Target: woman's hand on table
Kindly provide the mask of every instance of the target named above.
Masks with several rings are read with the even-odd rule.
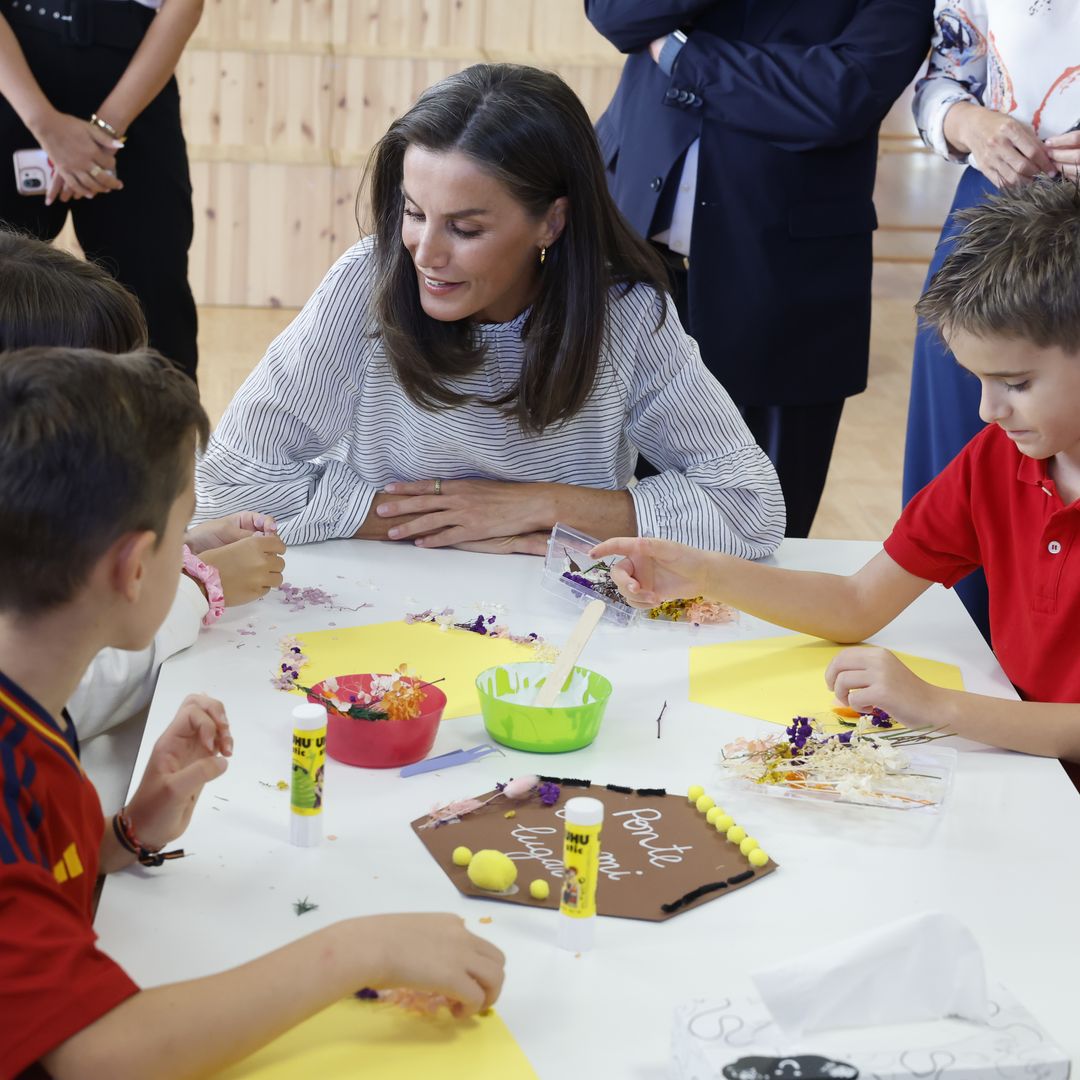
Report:
[[[857,646],[843,650],[832,660],[825,673],[826,682],[840,703],[858,711],[868,712],[873,708],[882,709],[893,718],[912,728],[936,722],[938,697],[945,692],[919,678],[890,651],[876,646]]]
[[[453,545],[456,549],[474,552],[501,554],[525,554],[541,556],[546,555],[551,532],[541,531],[511,536],[498,537],[485,540],[465,542]]]
[[[194,807],[204,785],[224,773],[233,750],[233,741],[222,702],[202,694],[194,694],[185,698],[174,719],[156,742],[138,788],[127,809],[134,831],[143,844],[152,850],[164,846],[183,833],[189,823]]]
[[[431,480],[387,484],[383,497],[375,503],[375,514],[388,523],[386,538],[393,540],[412,539],[418,547],[454,547],[481,541],[516,539],[551,528],[555,520],[552,492],[555,485],[539,483],[518,483],[479,479]]]
[[[612,579],[632,606],[647,609],[671,599],[691,598],[707,594],[708,587],[708,553],[676,542],[652,538],[631,537],[607,540],[594,548],[589,555],[595,558],[621,556],[611,569]]]
[[[355,963],[361,984],[377,989],[403,988],[444,996],[452,1001],[451,1011],[458,1017],[465,1017],[491,1007],[497,999],[503,985],[505,957],[495,945],[467,930],[463,918],[450,914],[396,914],[364,917],[346,924],[358,933],[351,940],[358,946]]]
[[[257,513],[250,511],[242,512],[204,522],[189,529],[184,538],[186,544],[194,554],[199,555],[204,551],[234,543],[257,534],[264,535],[277,533],[277,523],[271,515]]]
[[[226,607],[245,604],[266,594],[270,589],[279,587],[283,580],[285,545],[275,533],[264,534],[254,533],[245,538],[204,552],[201,556],[202,560],[219,571]]]
[[[998,187],[1009,187],[1027,183],[1039,175],[1055,175],[1058,170],[1050,152],[1031,127],[1005,114],[968,102],[958,102],[945,114],[944,133],[949,144],[959,152],[970,154],[973,166]]]

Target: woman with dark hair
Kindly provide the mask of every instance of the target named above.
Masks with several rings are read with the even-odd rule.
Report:
[[[542,553],[549,528],[558,520],[600,537],[629,533],[663,536],[756,558],[773,552],[783,534],[784,508],[775,473],[720,384],[703,368],[696,344],[681,330],[657,255],[627,225],[610,199],[592,126],[580,101],[559,77],[526,66],[476,65],[429,88],[376,145],[368,167],[374,232],[344,255],[234,397],[198,469],[200,513],[214,517],[242,505],[261,505],[276,516],[289,543],[341,537],[411,539],[420,546]],[[662,472],[629,488],[639,448]]]

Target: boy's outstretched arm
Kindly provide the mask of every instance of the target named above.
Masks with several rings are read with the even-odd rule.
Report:
[[[337,923],[244,965],[216,975],[140,991],[44,1056],[42,1063],[55,1080],[108,1077],[112,1080],[177,1080],[208,1075],[245,1056],[318,1011],[364,987],[381,988],[406,987],[442,994],[460,1004],[454,1010],[462,1017],[493,1005],[502,986],[504,956],[494,945],[466,931],[463,920],[448,913],[361,917]]]
[[[904,570],[882,551],[852,576],[786,569],[753,562],[717,552],[708,552],[656,538],[619,538],[603,542],[590,553],[595,557],[622,556],[623,560],[613,566],[612,576],[631,605],[651,608],[664,600],[700,596],[726,603],[765,620],[804,633],[839,642],[858,642],[881,629],[916,599],[931,583]]]
[[[1010,750],[1080,762],[1080,704],[1015,701],[933,686],[918,677],[890,652],[876,647],[849,648],[836,656],[826,672],[826,681],[841,702],[864,711],[876,705],[909,726],[942,726],[952,733]]]

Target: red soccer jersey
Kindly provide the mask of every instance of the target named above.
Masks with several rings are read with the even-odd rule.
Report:
[[[1080,624],[1080,501],[1065,506],[1047,472],[1047,462],[1025,457],[995,424],[976,435],[945,470],[911,500],[884,546],[891,558],[909,573],[950,586],[973,569],[983,566],[988,584],[990,622],[994,651],[1003,669],[1023,699],[1044,702],[1080,702],[1080,651],[1076,629]]]
[[[97,793],[80,766],[77,738],[69,719],[64,728],[0,672],[0,775],[3,781],[3,799],[0,808],[0,1080],[18,1076],[42,1056],[119,1004],[139,989],[124,971],[96,948],[92,920],[92,904],[104,823]]]

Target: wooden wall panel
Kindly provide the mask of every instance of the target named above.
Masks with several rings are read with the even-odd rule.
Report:
[[[192,282],[200,304],[293,305],[305,300],[333,258],[357,238],[353,206],[362,168],[372,145],[427,85],[478,60],[524,62],[557,71],[577,91],[594,120],[614,93],[624,58],[588,25],[580,0],[206,0],[204,15],[178,70],[196,201],[196,234],[192,252]],[[953,184],[950,166],[928,157],[917,142],[907,96],[893,108],[882,129],[881,233],[876,247],[882,259],[917,260],[932,251],[935,230],[944,215],[941,192]]]

